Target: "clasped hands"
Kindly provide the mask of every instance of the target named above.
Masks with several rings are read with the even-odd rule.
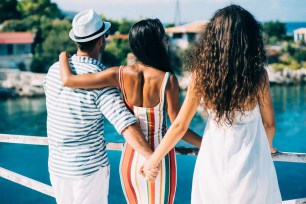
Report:
[[[151,158],[150,158],[144,162],[139,171],[139,175],[140,174],[146,178],[149,182],[153,182],[155,181],[158,174],[160,170],[160,164],[155,165],[153,161],[151,161]]]

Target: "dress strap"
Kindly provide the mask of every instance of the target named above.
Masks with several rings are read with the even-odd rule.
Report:
[[[127,106],[132,110],[133,110],[133,107],[129,104],[127,99],[125,90],[124,85],[124,81],[123,72],[124,66],[120,66],[119,69],[119,82],[120,88],[124,98],[124,100]]]
[[[166,72],[166,73],[163,80],[162,86],[160,92],[160,104],[163,108],[164,104],[165,96],[165,91],[168,80],[170,76],[170,72]]]

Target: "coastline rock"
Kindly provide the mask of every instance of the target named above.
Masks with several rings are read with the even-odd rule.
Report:
[[[297,70],[289,69],[279,70],[275,70],[273,67],[269,66],[266,69],[268,74],[270,83],[273,85],[291,85],[306,84],[306,68],[301,68]],[[189,84],[191,79],[191,75],[187,72],[183,72],[182,75],[177,76],[180,88],[183,90],[187,90]]]
[[[6,69],[0,68],[0,97],[9,97],[26,96],[30,97],[35,96],[44,96],[43,84],[43,80],[46,74],[41,74],[21,71],[13,69]],[[266,68],[268,74],[270,83],[278,85],[285,85],[306,84],[306,68],[302,68],[297,70],[287,69],[279,70],[275,70],[273,67],[269,66]],[[177,76],[180,88],[183,90],[187,90],[189,84],[191,79],[191,74],[187,72],[183,72],[182,75]]]
[[[0,96],[3,97],[28,96],[26,97],[38,96],[42,96],[44,95],[43,84],[43,80],[45,76],[45,74],[40,74],[29,72],[25,72],[17,70],[9,69],[0,69]]]
[[[268,65],[267,70],[268,74],[270,83],[273,84],[282,85],[286,85],[305,84],[306,82],[306,68],[301,68],[297,70],[290,69],[276,70],[273,67],[269,66]]]

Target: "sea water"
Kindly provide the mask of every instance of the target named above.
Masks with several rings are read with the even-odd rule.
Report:
[[[271,92],[274,106],[277,129],[275,137],[274,144],[280,151],[295,152],[306,152],[306,86],[271,86]],[[45,97],[31,98],[0,99],[0,134],[30,135],[33,136],[46,136],[46,116]],[[47,146],[0,143],[0,167],[7,169],[31,178],[50,185],[47,164],[48,150]],[[275,162],[278,180],[283,200],[306,197],[306,164],[297,163]],[[25,187],[2,178],[0,178],[0,204],[55,204],[55,199]],[[176,204],[186,204],[190,203],[190,199],[192,178],[196,156],[189,156],[177,155],[177,163],[178,167],[177,178],[178,180],[175,201]],[[121,152],[117,151],[108,151],[111,165],[111,174],[109,194],[109,204],[125,203],[124,197],[121,187],[119,175],[119,164]],[[114,128],[106,121],[105,130],[106,140],[110,142],[123,142],[124,140],[120,135],[116,134]],[[202,136],[205,125],[205,122],[200,115],[196,115],[192,121],[190,128]],[[188,145],[184,142],[181,142],[177,145],[184,146]]]

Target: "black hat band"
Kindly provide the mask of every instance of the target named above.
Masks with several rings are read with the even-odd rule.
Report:
[[[89,38],[94,36],[100,33],[104,30],[105,26],[105,23],[103,23],[102,27],[97,31],[94,33],[90,35],[83,37],[81,37],[74,35],[75,39],[79,40]]]

